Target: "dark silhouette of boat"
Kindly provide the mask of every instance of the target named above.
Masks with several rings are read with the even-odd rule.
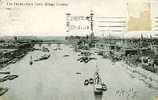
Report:
[[[45,54],[42,56],[41,57],[39,60],[44,60],[49,58],[50,56],[50,54]]]
[[[8,90],[8,88],[4,88],[0,87],[0,96],[4,95]]]
[[[103,94],[104,93],[102,92],[107,90],[107,87],[105,83],[103,83],[100,75],[98,71],[98,69],[94,74],[94,84],[93,82],[94,86],[93,85],[94,89],[94,94],[101,95]]]
[[[50,56],[50,54],[45,54],[39,58],[33,61],[39,61],[48,59]]]
[[[94,83],[94,79],[92,78],[90,78],[89,81],[90,84],[93,84]]]
[[[32,65],[33,64],[32,55],[30,58],[30,63],[28,64]]]
[[[84,82],[84,85],[88,85],[89,83],[88,79],[87,78]]]
[[[94,77],[94,93],[97,94],[102,94],[103,92],[102,87],[102,83],[101,78],[98,72],[95,72]]]

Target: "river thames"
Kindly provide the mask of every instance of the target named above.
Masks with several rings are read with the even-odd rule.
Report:
[[[78,53],[74,52],[70,45],[61,45],[62,50],[54,50],[56,47],[56,45],[50,45],[52,46],[45,45],[41,45],[49,48],[51,55],[49,59],[35,62],[31,65],[29,64],[31,55],[34,60],[43,53],[40,51],[36,51],[30,52],[23,58],[19,61],[14,64],[12,64],[3,69],[5,71],[10,71],[11,73],[19,75],[19,77],[11,81],[7,81],[3,83],[0,83],[1,87],[6,87],[9,89],[7,93],[0,97],[0,100],[153,100],[154,96],[158,96],[158,91],[147,87],[145,83],[135,78],[130,77],[129,72],[125,67],[126,65],[121,62],[115,63],[108,59],[104,59],[100,56],[96,55],[92,55],[98,59],[89,61],[91,62],[85,63],[77,61],[78,57],[79,59]],[[96,70],[96,63],[98,67],[101,77],[103,81],[107,86],[108,90],[103,93],[103,95],[94,95],[93,89],[93,85],[84,86],[84,80],[86,79],[93,78],[93,75]],[[37,44],[35,47],[40,48]],[[70,56],[63,56],[68,55]]]

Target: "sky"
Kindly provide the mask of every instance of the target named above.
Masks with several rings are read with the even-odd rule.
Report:
[[[77,0],[0,0],[0,35],[32,35],[36,36],[37,35],[44,36],[48,35],[63,36],[70,34],[75,34],[82,31],[73,31],[69,33],[66,32],[66,16],[65,14],[69,12],[70,13],[74,16],[89,16],[91,9],[95,13],[95,17],[98,21],[97,17],[127,17],[128,15],[127,9],[128,11],[127,3],[128,5],[129,0]],[[154,22],[155,18],[153,17],[158,16],[158,13],[156,13],[156,10],[158,10],[158,0],[150,0],[152,6],[151,9],[151,13],[153,21],[153,26],[157,24],[155,23]],[[125,31],[123,34],[125,35],[123,36],[130,36],[128,35],[134,36],[138,36],[138,33],[148,34],[150,32],[129,32]],[[43,3],[41,4],[49,3],[58,4],[58,6],[44,6],[38,5],[37,7],[37,3]],[[144,0],[130,0],[131,3],[132,2],[139,5],[142,2],[144,2]],[[95,33],[98,35],[106,34],[106,33],[110,34],[107,32],[99,32],[96,28]],[[24,4],[29,3],[34,5],[35,6],[29,5],[22,5],[24,6],[14,4],[22,3]],[[135,8],[135,5],[133,5],[133,8],[129,8],[137,11],[142,11],[141,7],[138,9],[132,9]],[[82,34],[86,34],[89,32],[84,30]],[[122,33],[114,33],[114,35],[122,35]],[[151,34],[157,34],[152,29]],[[134,13],[134,16],[138,16],[138,13]],[[64,3],[66,5],[60,5]],[[127,18],[126,21],[128,20]]]

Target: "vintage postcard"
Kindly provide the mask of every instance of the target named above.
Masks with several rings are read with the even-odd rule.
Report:
[[[158,0],[0,0],[0,100],[158,100]]]

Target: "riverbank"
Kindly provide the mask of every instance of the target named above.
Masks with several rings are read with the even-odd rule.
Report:
[[[19,44],[18,47],[14,48],[2,49],[4,48],[0,49],[1,50],[0,53],[1,56],[0,61],[0,69],[1,69],[9,65],[10,64],[14,64],[15,63],[25,56],[28,52],[32,50],[33,46],[32,44],[27,43],[23,44]]]
[[[152,88],[158,90],[158,75],[149,71],[146,70],[140,67],[131,67],[127,66],[127,68],[129,71],[129,73],[132,78],[137,78],[137,79],[142,81],[150,88]]]

